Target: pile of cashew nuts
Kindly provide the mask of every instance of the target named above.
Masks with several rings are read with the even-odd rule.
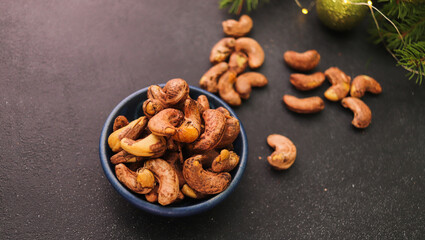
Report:
[[[243,99],[249,99],[253,87],[262,87],[268,84],[268,80],[263,74],[256,72],[249,72],[243,73],[247,68],[256,69],[263,65],[264,59],[264,51],[258,42],[250,37],[243,37],[249,33],[253,26],[253,20],[248,16],[243,14],[238,21],[231,19],[222,22],[223,30],[225,34],[229,36],[222,39],[215,44],[212,49],[210,55],[210,62],[215,65],[209,69],[200,79],[200,87],[212,93],[219,93],[219,95],[224,101],[233,106],[237,106],[241,105]]]
[[[222,192],[228,187],[231,181],[230,172],[239,164],[239,156],[232,149],[232,144],[239,134],[240,130],[240,123],[224,108],[211,109],[206,95],[201,95],[195,100],[189,96],[189,85],[182,79],[172,79],[166,83],[163,88],[157,85],[153,85],[148,88],[148,98],[143,104],[143,111],[145,115],[130,122],[123,116],[119,116],[115,119],[112,132],[108,138],[108,143],[111,149],[115,154],[110,159],[111,163],[115,165],[115,172],[118,180],[135,193],[145,195],[147,202],[157,202],[162,205],[168,205],[182,200],[186,197],[200,199]]]
[[[354,78],[353,82],[350,77],[337,67],[331,67],[324,72],[317,72],[310,74],[295,73],[290,75],[290,82],[295,88],[301,91],[306,91],[314,89],[322,85],[326,78],[327,78],[332,86],[327,89],[324,94],[325,98],[333,102],[341,101],[342,106],[353,111],[354,115],[352,123],[356,128],[367,128],[371,122],[372,114],[370,109],[360,98],[364,96],[365,92],[369,92],[375,94],[381,94],[382,88],[376,80],[366,75],[360,75]],[[320,63],[320,54],[315,50],[309,50],[302,53],[291,51],[285,51],[283,58],[287,65],[293,69],[304,72],[313,70]],[[295,112],[305,114],[321,112],[325,107],[324,102],[321,98],[317,96],[305,98],[299,98],[289,95],[284,95],[283,100],[288,109]],[[350,93],[351,97],[346,97]]]

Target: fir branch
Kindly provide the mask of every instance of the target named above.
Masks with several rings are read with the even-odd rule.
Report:
[[[249,12],[257,8],[260,2],[268,2],[268,0],[220,0],[219,3],[220,10],[221,9],[225,8],[229,8],[229,13],[237,14],[238,16],[242,11],[244,4],[248,13]]]
[[[404,48],[395,50],[395,54],[399,60],[397,64],[405,68],[412,69],[416,69],[416,71],[412,71],[410,74],[409,80],[413,78],[416,74],[417,76],[416,83],[421,84],[423,79],[425,75],[425,41],[417,42],[406,45]]]

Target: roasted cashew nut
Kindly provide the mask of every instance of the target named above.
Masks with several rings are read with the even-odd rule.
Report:
[[[179,103],[183,103],[189,95],[189,86],[185,80],[178,78],[174,79],[172,79],[168,81],[165,85],[163,89],[163,91],[165,94],[165,103],[167,107],[174,106],[178,105]]]
[[[267,157],[269,164],[276,169],[283,170],[287,169],[292,166],[295,160],[296,156],[296,148],[292,141],[284,136],[277,134],[273,134],[268,136],[267,141],[270,147],[274,148],[275,150],[271,155]]]
[[[236,91],[239,93],[240,97],[244,99],[248,99],[252,90],[252,87],[262,87],[268,84],[268,80],[263,74],[256,72],[247,72],[237,77],[236,81],[235,86]]]
[[[235,49],[238,53],[240,51],[246,53],[248,56],[248,63],[250,68],[253,69],[258,68],[263,64],[264,60],[264,52],[262,48],[258,42],[251,38],[243,37],[236,40]]]
[[[284,60],[288,66],[296,70],[303,71],[309,71],[313,69],[319,64],[320,60],[320,54],[315,50],[308,50],[308,51],[301,53],[300,53],[293,51],[286,51],[283,56]]]
[[[290,81],[293,86],[297,89],[303,91],[311,90],[316,88],[322,85],[325,80],[325,76],[322,72],[318,72],[308,75],[304,74],[296,73],[290,75]]]
[[[181,188],[185,182],[186,182],[183,176],[182,172],[182,168],[181,163],[184,162],[180,160],[181,154],[178,152],[169,152],[163,157],[165,161],[166,161],[172,166],[173,166],[175,170],[179,180],[179,184]]]
[[[155,203],[158,201],[158,192],[159,186],[157,183],[154,187],[149,193],[145,194],[145,197],[148,202]]]
[[[238,74],[242,73],[246,68],[248,65],[248,56],[245,54],[241,52],[233,52],[230,56],[228,65],[230,70],[231,70],[237,73]]]
[[[360,75],[356,77],[355,77],[351,84],[350,94],[353,98],[354,97],[360,98],[364,96],[365,92],[369,92],[375,94],[379,94],[382,92],[382,88],[380,84],[374,79],[366,75]]]
[[[190,150],[196,152],[205,152],[214,149],[219,143],[223,136],[225,128],[226,123],[226,119],[224,115],[219,111],[213,109],[209,109],[204,112],[202,116],[204,120],[205,124],[205,130],[198,139],[189,146]]]
[[[179,142],[189,143],[193,142],[198,138],[201,133],[201,118],[198,106],[196,101],[192,99],[188,98],[185,102],[184,107],[184,120],[182,124],[176,129],[175,134],[171,137],[175,140]]]
[[[241,99],[239,95],[235,90],[233,86],[236,80],[236,73],[232,71],[228,71],[223,75],[221,76],[218,83],[219,93],[220,96],[224,101],[233,106],[237,106],[241,105]]]
[[[184,116],[182,112],[176,109],[171,108],[167,108],[158,113],[151,118],[148,123],[148,127],[151,132],[157,135],[162,136],[173,136],[176,132],[176,126],[178,126],[181,122],[183,120]]]
[[[235,37],[240,37],[244,36],[249,33],[253,26],[253,22],[251,18],[247,15],[242,15],[238,21],[231,19],[222,22],[223,32],[227,35]]]
[[[295,112],[305,114],[316,113],[321,111],[325,108],[324,101],[319,97],[315,96],[301,99],[290,95],[283,95],[283,100],[288,109]]]
[[[161,136],[158,136],[154,134],[151,134],[146,137],[140,140],[136,141],[131,139],[125,138],[121,139],[121,147],[127,152],[131,154],[136,156],[147,157],[158,157],[163,155],[167,147],[165,138]]]
[[[231,116],[230,112],[225,108],[223,107],[218,107],[216,110],[221,112],[222,113],[226,116]]]
[[[222,149],[219,156],[215,158],[212,164],[211,168],[213,172],[228,172],[232,170],[236,167],[239,162],[239,157],[236,153],[232,151],[228,151],[227,149]]]
[[[140,194],[144,194],[148,193],[152,190],[153,186],[145,186],[145,187],[137,181],[138,174],[135,172],[131,170],[122,163],[121,163],[115,166],[115,172],[118,180],[122,183],[128,188],[134,192]]]
[[[199,83],[200,83],[201,88],[202,88],[208,91],[208,92],[215,93],[218,91],[218,81],[219,77],[225,73],[228,69],[228,64],[225,62],[221,62],[211,67],[201,78]]]
[[[343,99],[342,99],[341,103],[343,107],[348,108],[353,111],[354,115],[354,117],[352,121],[352,124],[357,128],[364,128],[368,127],[371,122],[372,116],[372,114],[370,108],[361,100],[357,98],[351,97],[347,97]]]
[[[231,180],[231,176],[228,172],[219,173],[215,173],[204,170],[201,163],[202,155],[195,155],[184,162],[183,170],[183,174],[186,181],[189,186],[196,191],[205,194],[216,194],[221,192],[225,190],[229,185]]]
[[[159,183],[158,194],[158,203],[162,205],[167,205],[173,203],[178,197],[180,191],[179,188],[179,183],[177,175],[173,167],[167,162],[161,159],[153,159],[145,162],[144,167],[152,172],[155,176]]]
[[[129,153],[124,150],[121,151],[113,155],[110,159],[111,163],[117,165],[115,164],[124,163],[130,163],[139,162],[143,160],[143,157],[136,156]]]
[[[336,67],[332,67],[325,71],[325,75],[326,77],[332,85],[329,89],[325,91],[324,95],[328,100],[333,101],[338,101],[346,97],[350,90],[350,87],[351,77],[347,76],[343,71]]]
[[[128,125],[129,123],[126,117],[121,115],[119,116],[117,116],[114,121],[113,128],[113,132]]]
[[[205,110],[211,109],[210,108],[209,101],[207,97],[204,95],[200,95],[199,97],[198,95],[197,101],[200,107],[199,110],[201,115]]]
[[[229,115],[231,114],[226,115],[225,113],[226,123],[225,128],[222,139],[221,139],[219,143],[215,148],[220,149],[220,148],[224,148],[232,144],[238,136],[240,132],[240,125],[239,120]]]
[[[213,47],[210,54],[210,62],[214,64],[219,63],[225,61],[234,50],[235,44],[235,39],[230,37],[228,38],[224,38],[217,42]]]
[[[108,138],[108,144],[112,151],[114,152],[118,152],[122,150],[121,145],[121,141],[123,138],[136,139],[137,139],[145,128],[148,121],[146,117],[141,117],[131,122],[127,125],[124,127],[120,128],[112,133]]]
[[[199,192],[198,192],[191,188],[188,184],[184,184],[182,188],[181,187],[181,192],[186,196],[195,199],[201,199],[207,196],[207,194],[203,194]]]
[[[150,118],[152,117],[161,111],[165,109],[164,103],[157,99],[146,99],[148,100],[144,101],[142,108],[145,115]]]

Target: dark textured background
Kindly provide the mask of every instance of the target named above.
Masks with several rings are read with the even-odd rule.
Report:
[[[98,157],[98,140],[103,123],[114,106],[130,93],[154,83],[162,83],[179,76],[197,87],[199,78],[210,66],[208,59],[210,49],[223,35],[220,22],[230,16],[217,9],[217,1],[117,1],[113,0],[31,1],[0,1],[0,127],[2,135],[0,142],[0,239],[103,239],[130,238],[153,239],[161,238],[182,239],[425,239],[425,209],[425,134],[424,87],[406,79],[405,73],[382,47],[371,44],[364,26],[341,35],[322,27],[314,12],[303,17],[293,1],[274,1],[253,13],[254,28],[250,35],[262,45],[266,54],[266,61],[260,71],[269,78],[269,86],[254,91],[251,98],[235,110],[246,128],[250,147],[246,172],[236,191],[224,202],[212,210],[196,216],[179,219],[163,218],[147,214],[133,207],[115,192],[103,174]],[[359,74],[369,74],[381,82],[384,92],[378,96],[367,95],[364,99],[373,112],[373,123],[366,130],[356,130],[351,125],[352,113],[336,103],[326,102],[326,109],[318,115],[302,116],[289,112],[282,104],[281,97],[286,93],[302,96],[322,95],[329,83],[312,92],[300,93],[291,86],[288,80],[291,71],[283,64],[282,55],[285,50],[303,51],[312,48],[318,50],[323,58],[317,70],[325,71],[330,66],[337,66],[353,77]],[[298,149],[297,160],[290,170],[281,172],[272,170],[264,160],[272,152],[265,140],[270,133],[281,133],[292,139]]]

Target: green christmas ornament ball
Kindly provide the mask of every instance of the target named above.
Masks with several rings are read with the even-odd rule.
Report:
[[[328,27],[335,30],[340,31],[345,31],[350,29],[357,25],[364,17],[369,8],[368,6],[360,5],[354,5],[349,3],[351,2],[355,3],[358,2],[362,2],[366,3],[366,0],[350,0],[346,1],[342,0],[316,0],[316,9],[319,19]]]

